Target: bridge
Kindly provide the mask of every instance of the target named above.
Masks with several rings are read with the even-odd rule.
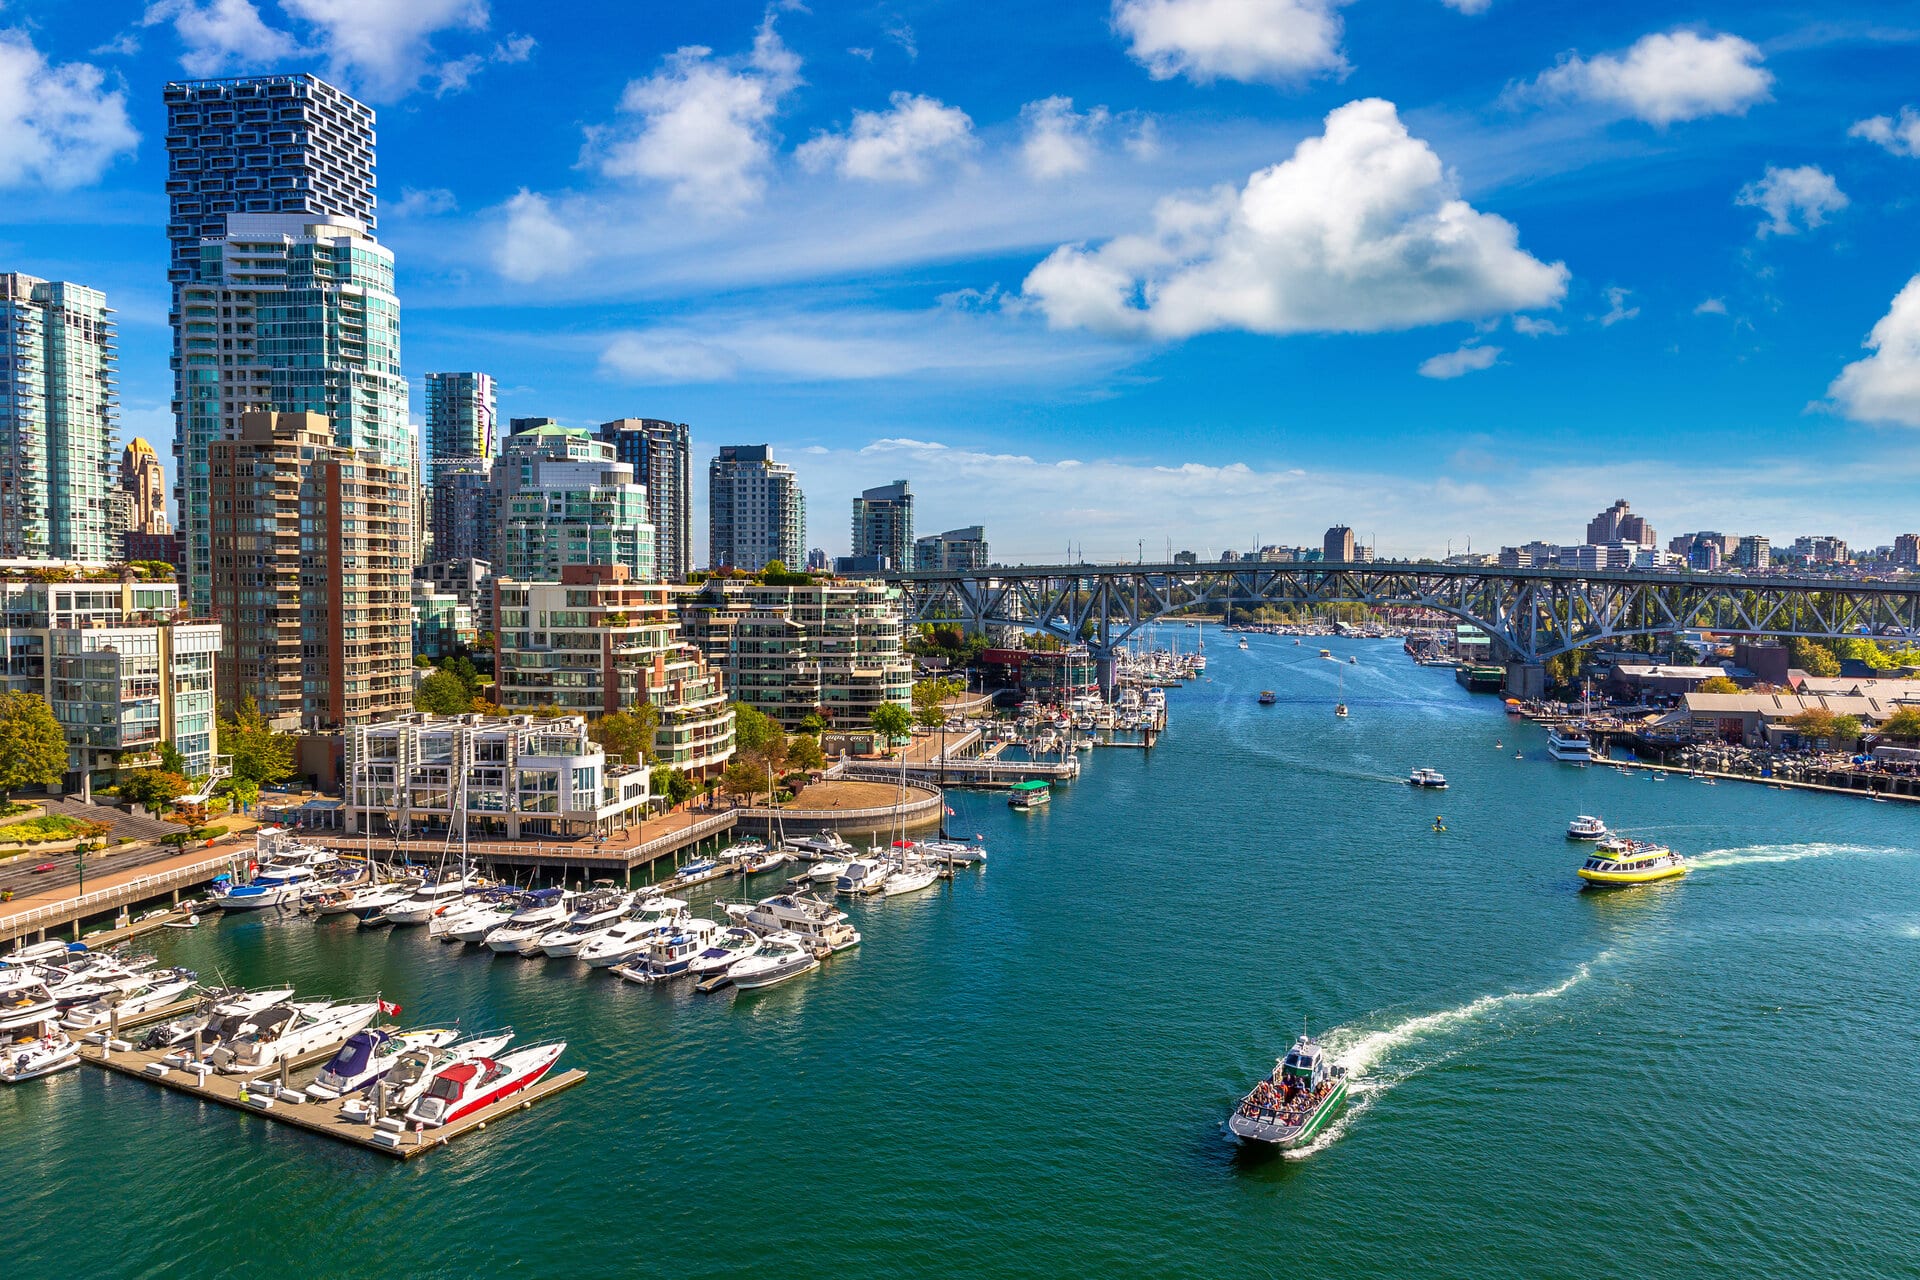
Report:
[[[957,625],[974,632],[1007,626],[1087,644],[1099,663],[1103,687],[1111,688],[1113,653],[1138,629],[1172,614],[1233,608],[1343,604],[1430,610],[1472,624],[1490,636],[1494,658],[1509,666],[1509,685],[1526,696],[1541,688],[1543,660],[1598,642],[1694,629],[1747,636],[1830,638],[1861,636],[1920,641],[1920,580],[1854,582],[1802,576],[1751,576],[1707,573],[1505,569],[1412,563],[1238,562],[1023,566],[973,571],[909,571],[885,575],[905,590],[911,622]]]

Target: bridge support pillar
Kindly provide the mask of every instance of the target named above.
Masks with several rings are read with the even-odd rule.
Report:
[[[1096,658],[1096,674],[1102,697],[1109,703],[1113,702],[1116,679],[1116,661],[1112,649],[1098,651]]]
[[[1525,700],[1537,700],[1544,697],[1546,681],[1544,664],[1539,663],[1513,660],[1506,663],[1506,691],[1508,696]]]

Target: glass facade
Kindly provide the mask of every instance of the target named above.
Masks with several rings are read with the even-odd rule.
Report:
[[[114,328],[102,292],[83,286],[10,273],[0,274],[0,559],[50,559],[104,562],[120,558],[114,518],[116,405]]]

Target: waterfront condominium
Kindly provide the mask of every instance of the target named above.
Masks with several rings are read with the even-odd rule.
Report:
[[[913,496],[905,479],[883,486],[867,489],[852,502],[851,555],[855,560],[869,560],[885,568],[902,569],[912,565],[914,546],[913,523]]]
[[[209,443],[211,587],[214,614],[221,624],[225,650],[216,687],[222,707],[233,708],[252,695],[269,721],[283,729],[330,729],[405,712],[412,704],[410,474],[373,453],[339,447],[327,418],[314,414],[254,412],[241,415],[239,438]]]
[[[115,413],[113,324],[102,292],[82,285],[47,281],[19,273],[0,273],[0,559],[111,561],[121,556],[113,530],[114,491],[112,455]]]
[[[596,436],[615,447],[617,459],[632,466],[635,480],[647,490],[649,518],[655,530],[655,560],[657,576],[665,581],[684,582],[692,568],[692,514],[690,428],[688,424],[642,418],[623,418],[601,424]]]
[[[310,75],[170,83],[165,89],[174,343],[176,493],[184,579],[194,608],[203,609],[211,602],[209,444],[239,436],[238,416],[253,409],[325,414],[339,448],[372,451],[388,466],[412,473],[415,449],[399,355],[399,304],[394,292],[392,255],[374,239],[374,117],[371,109]],[[415,520],[410,496],[402,505],[410,544]]]
[[[632,467],[616,460],[614,446],[594,438],[585,428],[541,425],[509,435],[492,469],[496,518],[494,573],[498,579],[557,581],[563,566],[574,564],[622,564],[640,581],[654,580],[654,529],[647,517],[646,491],[633,480]]]
[[[1328,562],[1349,563],[1355,559],[1355,540],[1353,532],[1349,526],[1334,526],[1326,531],[1323,541],[1323,559]]]
[[[989,566],[989,551],[983,527],[977,525],[924,536],[915,540],[912,568],[919,570],[932,570],[966,572],[982,570]]]
[[[498,452],[496,387],[491,375],[474,372],[445,372],[425,374],[426,430],[426,475],[429,491],[432,557],[437,560],[487,558],[492,554],[491,544],[482,540],[481,513],[476,510],[476,488],[486,486],[491,462]]]
[[[713,567],[757,571],[775,559],[792,569],[804,563],[806,518],[804,498],[792,468],[773,459],[769,445],[722,446],[709,467],[710,563]]]

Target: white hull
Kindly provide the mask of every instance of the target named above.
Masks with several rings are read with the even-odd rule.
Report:
[[[272,1041],[244,1041],[238,1045],[225,1047],[214,1055],[216,1069],[224,1073],[238,1074],[270,1068],[282,1061],[342,1041],[369,1025],[378,1014],[378,1004],[369,1003],[336,1007],[320,1014],[314,1021],[293,1027]]]
[[[73,1008],[61,1022],[69,1030],[90,1030],[109,1026],[115,1013],[123,1020],[181,1000],[194,986],[193,979],[178,979],[156,986],[147,991],[129,995],[113,1003],[98,1002]]]
[[[80,1065],[79,1045],[62,1036],[50,1046],[45,1041],[36,1041],[30,1046],[18,1049],[9,1046],[0,1060],[0,1083],[15,1084],[49,1075]]]
[[[773,967],[754,967],[742,972],[739,964],[728,970],[728,975],[736,987],[746,990],[763,989],[797,977],[818,967],[820,962],[809,954],[803,959],[798,959]]]
[[[931,864],[905,868],[886,878],[882,885],[882,894],[887,897],[897,896],[922,890],[934,884],[938,876],[938,869]]]

